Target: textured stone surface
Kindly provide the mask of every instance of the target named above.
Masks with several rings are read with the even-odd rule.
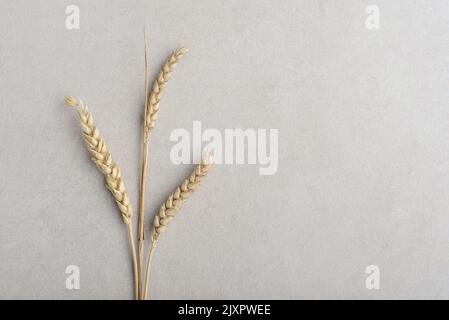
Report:
[[[150,42],[151,80],[172,50],[183,45],[191,49],[173,74],[161,103],[161,109],[151,142],[146,219],[150,222],[162,202],[190,172],[192,165],[174,166],[170,161],[170,132],[176,128],[191,128],[193,120],[200,120],[206,128],[279,128],[279,170],[274,176],[260,176],[257,165],[217,165],[198,192],[194,194],[162,237],[154,257],[151,297],[158,299],[195,298],[449,298],[449,35],[448,30],[449,4],[445,1],[375,1],[380,9],[380,31],[365,29],[366,7],[371,1],[177,1],[15,1],[0,1],[0,108],[2,112],[0,159],[0,298],[132,299],[132,274],[125,229],[113,201],[84,147],[75,113],[63,105],[64,95],[80,96],[87,102],[115,160],[119,163],[132,201],[137,206],[139,166],[139,144],[143,96],[143,27],[146,23]],[[69,4],[80,5],[81,30],[65,29],[65,7]],[[81,289],[69,291],[65,288],[65,267],[74,264],[81,269]],[[365,287],[367,265],[378,265],[381,271],[380,290],[369,291]]]

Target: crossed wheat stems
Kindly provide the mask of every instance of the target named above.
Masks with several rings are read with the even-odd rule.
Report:
[[[173,71],[180,60],[187,52],[186,48],[177,49],[171,54],[158,74],[150,90],[148,84],[148,46],[145,33],[145,57],[144,61],[145,69],[144,75],[145,81],[145,102],[141,144],[139,206],[137,226],[137,247],[135,241],[133,218],[133,211],[129,196],[126,190],[119,165],[114,162],[105,142],[100,133],[86,104],[79,98],[65,97],[65,104],[76,108],[80,121],[83,138],[92,160],[100,171],[104,175],[106,187],[111,193],[118,207],[127,230],[133,266],[134,294],[136,300],[144,300],[148,298],[149,281],[153,254],[160,236],[166,229],[168,225],[180,210],[182,205],[198,187],[201,182],[208,172],[212,162],[210,154],[205,154],[190,176],[182,182],[161,206],[153,221],[147,252],[146,262],[144,262],[145,240],[144,212],[147,174],[147,166],[149,151],[149,142],[158,114],[162,95]]]

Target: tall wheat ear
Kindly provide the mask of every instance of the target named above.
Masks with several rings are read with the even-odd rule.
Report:
[[[149,92],[148,81],[148,45],[145,33],[145,70],[144,74],[145,84],[145,103],[143,127],[141,146],[141,161],[139,198],[138,225],[138,231],[137,235],[138,245],[137,249],[138,259],[139,285],[139,289],[140,299],[143,295],[142,285],[143,269],[144,245],[145,235],[144,214],[148,157],[149,151],[149,140],[157,118],[162,95],[173,71],[180,60],[188,50],[184,47],[176,50],[168,57],[163,67],[159,72]]]
[[[138,289],[137,266],[136,253],[133,233],[132,222],[133,210],[122,177],[119,165],[112,162],[112,157],[103,138],[94,123],[92,115],[89,111],[87,105],[84,104],[82,100],[72,97],[65,97],[65,104],[71,107],[76,107],[80,121],[83,137],[87,148],[91,155],[92,160],[104,176],[107,188],[111,193],[120,211],[123,222],[128,226],[128,234],[133,262],[135,293],[135,297],[138,298]]]
[[[183,56],[188,52],[187,48],[182,47],[174,51],[169,57],[166,61],[163,67],[159,72],[157,77],[153,84],[150,94],[148,98],[148,104],[146,112],[145,123],[145,138],[148,139],[151,134],[151,132],[155,125],[159,110],[160,101],[163,94],[166,86],[173,71]]]
[[[182,205],[192,194],[199,186],[204,178],[208,173],[212,164],[212,154],[207,153],[202,159],[201,163],[196,166],[195,170],[191,173],[190,177],[184,180],[182,184],[175,189],[175,190],[161,206],[158,213],[155,217],[153,222],[151,238],[151,245],[149,251],[145,276],[144,293],[143,299],[146,299],[148,295],[148,288],[151,265],[153,253],[159,239],[160,235],[164,232],[171,221],[180,211]]]

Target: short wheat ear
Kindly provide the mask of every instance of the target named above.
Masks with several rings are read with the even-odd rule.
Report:
[[[179,212],[184,201],[186,201],[199,186],[203,179],[207,174],[211,165],[207,163],[200,163],[195,169],[188,179],[187,179],[179,186],[175,190],[162,205],[158,213],[155,217],[153,223],[151,241],[155,246],[159,239],[160,235],[165,231],[171,221]]]
[[[79,99],[71,97],[66,97],[65,100],[66,105],[77,108],[83,136],[86,146],[91,155],[92,160],[105,178],[106,186],[111,193],[120,211],[123,221],[127,226],[131,252],[133,260],[134,275],[135,293],[136,298],[138,297],[137,266],[136,255],[132,225],[133,210],[122,177],[119,165],[112,162],[112,157],[103,138],[94,123],[92,115],[85,104]]]
[[[160,236],[166,229],[171,221],[179,212],[183,203],[184,203],[199,186],[204,178],[208,173],[212,164],[212,155],[208,155],[203,158],[202,162],[198,165],[192,173],[189,178],[185,179],[183,183],[178,187],[175,190],[161,206],[158,213],[155,217],[153,222],[151,238],[151,245],[148,256],[145,276],[144,293],[144,299],[146,299],[148,295],[148,285],[153,253]]]

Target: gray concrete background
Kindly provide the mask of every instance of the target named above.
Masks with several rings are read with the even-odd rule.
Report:
[[[162,201],[192,168],[172,165],[169,159],[171,130],[182,127],[191,130],[193,120],[201,120],[205,128],[279,128],[279,170],[275,176],[259,176],[257,166],[218,165],[162,238],[154,258],[151,295],[156,299],[187,298],[229,298],[242,299],[275,298],[449,298],[449,4],[445,1],[150,1],[0,1],[0,155],[0,298],[87,299],[127,299],[132,297],[131,270],[125,231],[110,195],[84,149],[74,111],[63,106],[64,95],[80,96],[88,103],[115,159],[120,163],[133,203],[136,208],[138,187],[140,121],[143,99],[143,70],[142,31],[144,23],[149,31],[151,80],[171,50],[183,44],[191,49],[171,79],[151,143],[149,191],[146,212],[149,221]],[[65,7],[71,3],[81,7],[81,30],[70,31],[65,28]],[[72,263],[81,268],[81,289],[69,291],[65,289],[65,268]],[[381,271],[380,291],[365,289],[365,266],[378,265]],[[365,29],[366,6],[373,4],[380,6],[381,29],[377,31]]]

